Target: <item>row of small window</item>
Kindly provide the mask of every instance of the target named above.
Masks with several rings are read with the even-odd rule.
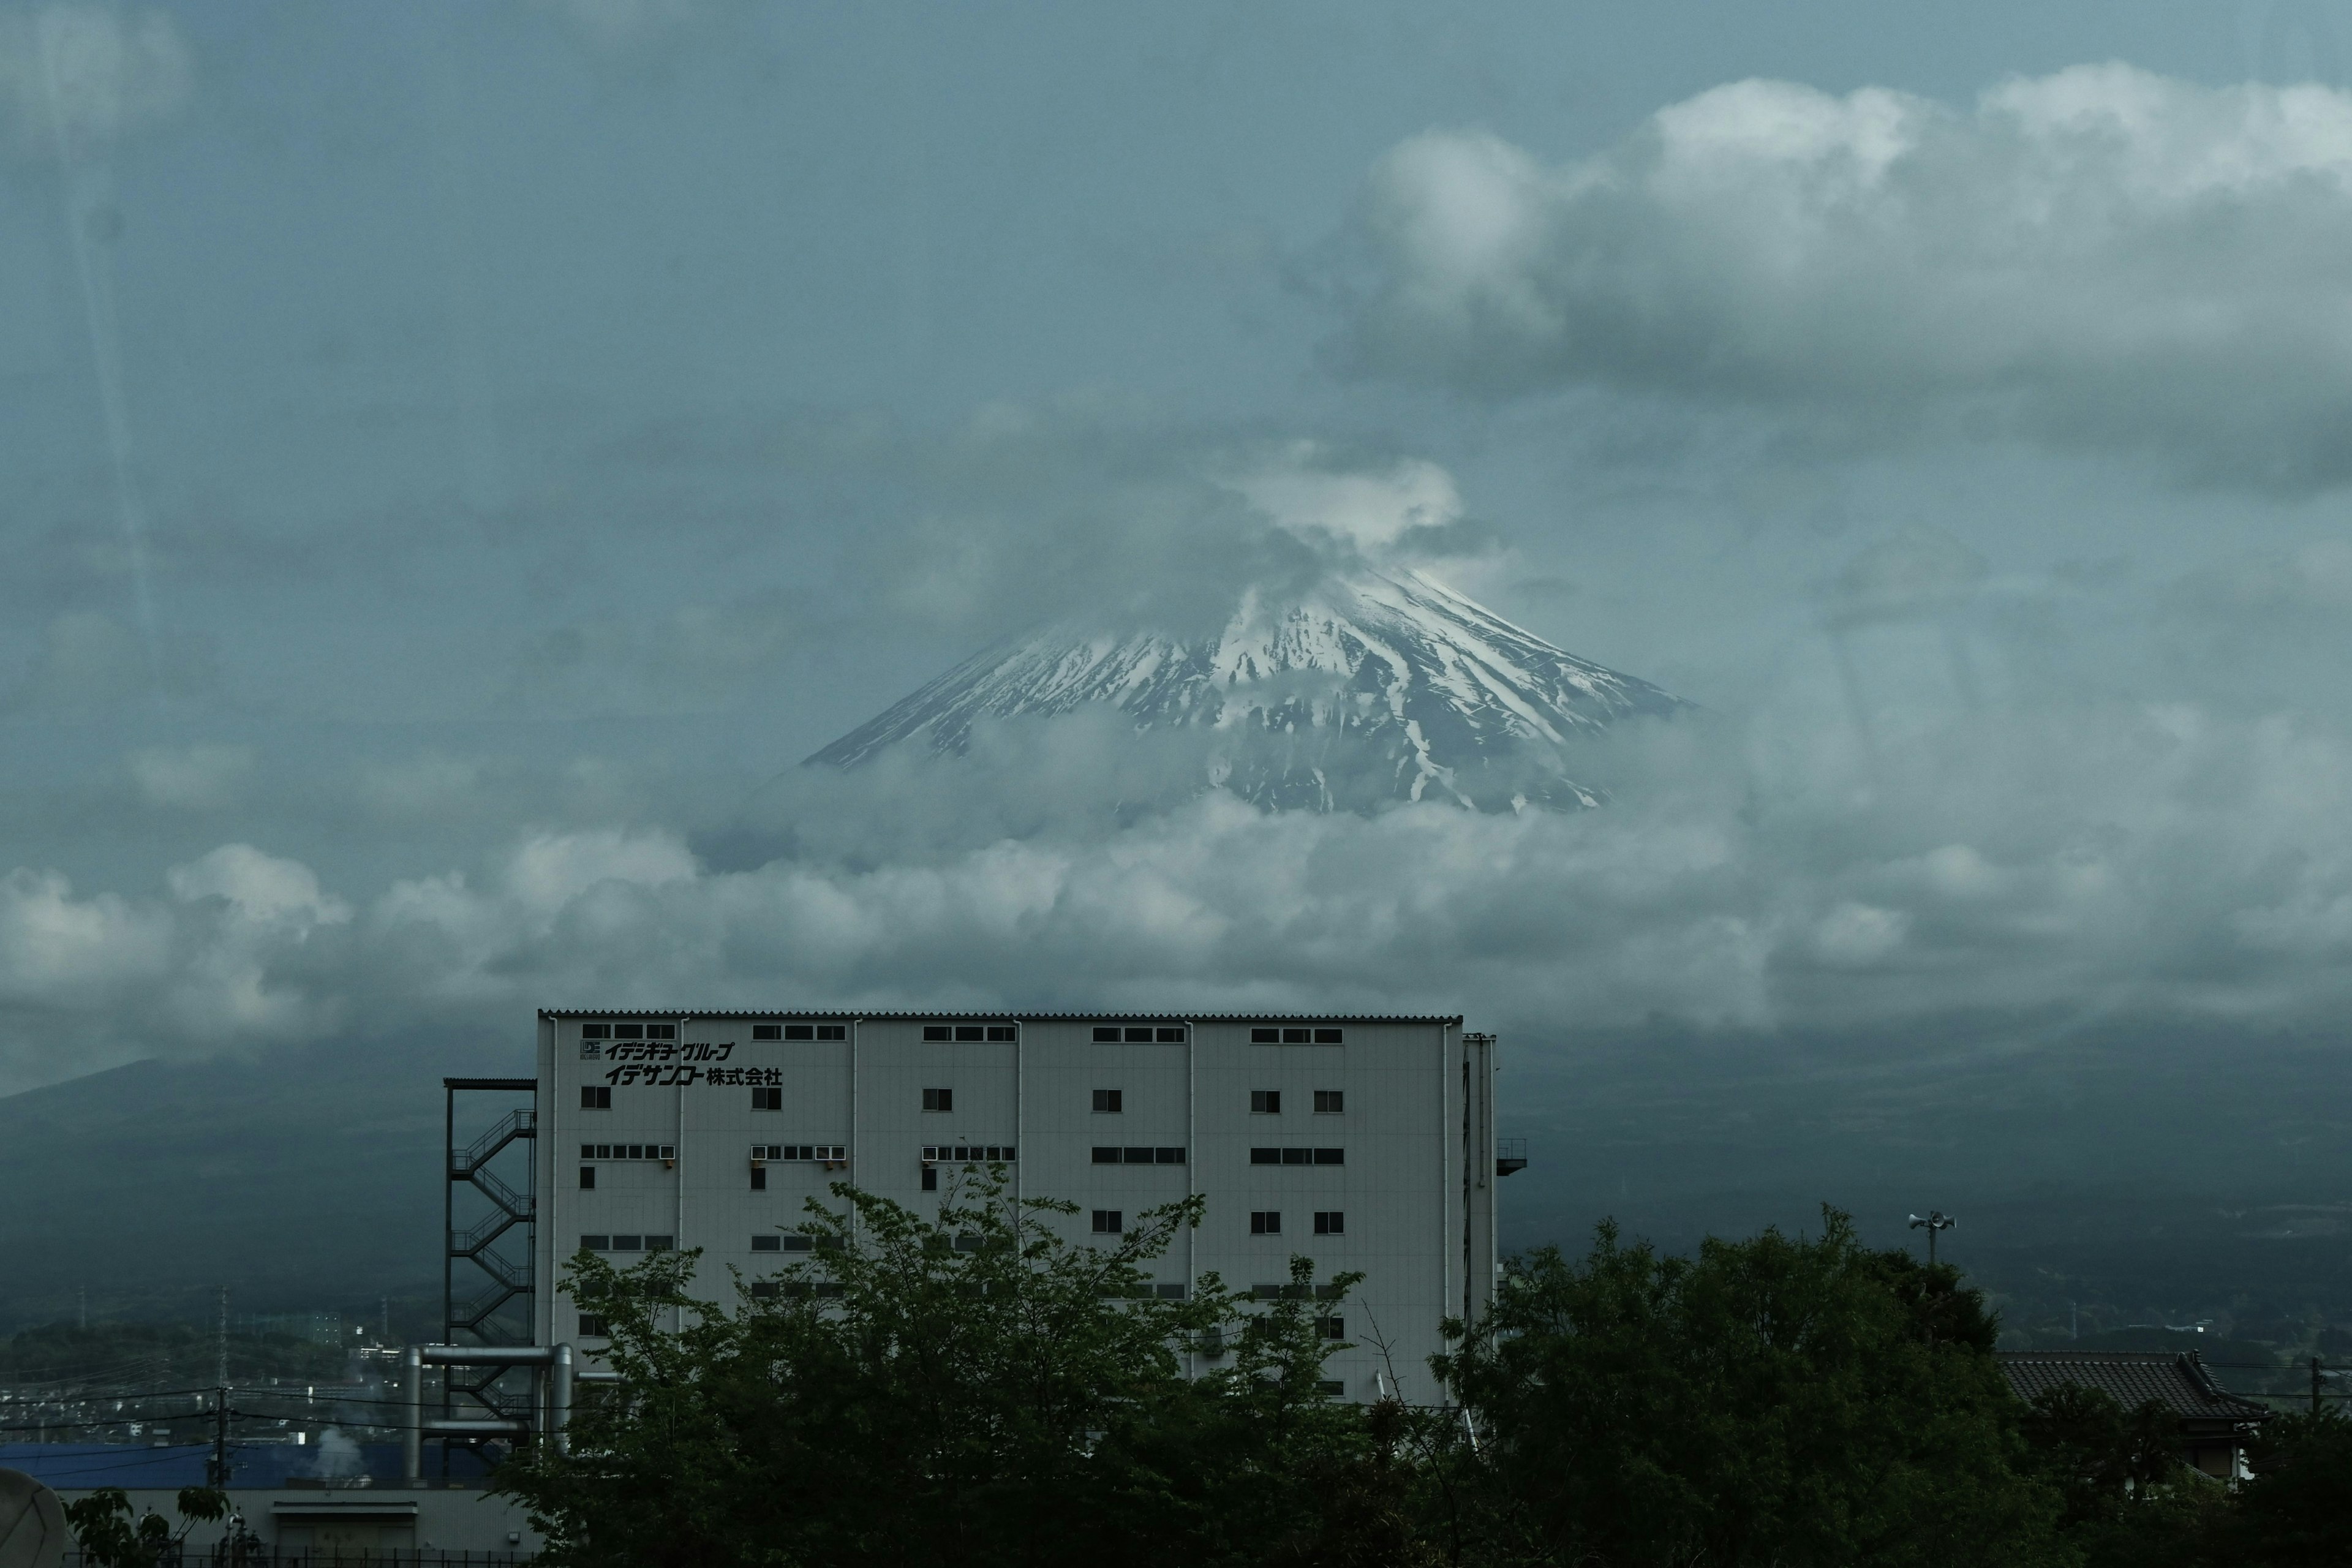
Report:
[[[1185,1026],[1095,1026],[1091,1036],[1096,1043],[1137,1043],[1183,1044],[1189,1036]],[[1251,1044],[1300,1044],[1339,1045],[1344,1043],[1342,1028],[1330,1026],[1254,1026],[1251,1030]]]
[[[845,1163],[848,1157],[846,1145],[755,1144],[751,1146],[751,1159],[754,1161]]]
[[[1017,1147],[1013,1145],[923,1145],[920,1157],[925,1163],[942,1162],[1014,1163],[1017,1158]]]
[[[922,1039],[927,1042],[961,1043],[1013,1042],[1018,1038],[1017,1024],[923,1025]],[[1183,1025],[1117,1026],[1095,1026],[1091,1035],[1096,1043],[1183,1044],[1188,1038],[1188,1028]],[[584,1040],[676,1040],[678,1027],[675,1023],[583,1023],[580,1037]],[[753,1041],[844,1040],[846,1037],[845,1024],[753,1024],[751,1030]],[[1252,1026],[1251,1044],[1343,1044],[1343,1029],[1328,1026]]]
[[[1318,1089],[1312,1091],[1313,1112],[1318,1115],[1332,1115],[1344,1114],[1344,1091]],[[1283,1113],[1283,1099],[1281,1090],[1252,1090],[1251,1095],[1251,1110],[1253,1114],[1278,1115]]]
[[[676,1146],[666,1144],[582,1143],[580,1158],[584,1161],[675,1160]]]
[[[662,1252],[675,1249],[675,1237],[670,1235],[584,1234],[580,1237],[581,1248],[593,1252]]]
[[[1312,1215],[1312,1234],[1318,1236],[1339,1236],[1346,1234],[1344,1211],[1313,1211]],[[1276,1236],[1284,1234],[1281,1211],[1252,1211],[1250,1216],[1250,1229],[1253,1236]]]
[[[1092,1111],[1097,1114],[1123,1114],[1123,1090],[1115,1089],[1092,1089]],[[1252,1090],[1251,1095],[1251,1110],[1253,1114],[1278,1115],[1282,1113],[1282,1090]],[[1312,1097],[1316,1114],[1344,1114],[1344,1090],[1315,1090]]]
[[[763,1280],[751,1283],[749,1294],[760,1300],[838,1299],[845,1295],[844,1285],[833,1281]],[[1117,1293],[1119,1299],[1185,1300],[1188,1289],[1182,1282],[1162,1282]],[[582,1339],[609,1338],[609,1320],[602,1314],[581,1313],[577,1320],[577,1336]],[[1345,1338],[1344,1317],[1339,1314],[1322,1314],[1314,1320],[1319,1337],[1337,1342]],[[1223,1354],[1223,1335],[1213,1329],[1199,1347],[1212,1358]],[[1344,1384],[1338,1380],[1318,1380],[1319,1393],[1335,1397],[1344,1393]],[[1255,1293],[1265,1299],[1289,1294],[1291,1287],[1259,1286]]]
[[[751,1250],[757,1252],[809,1252],[818,1250],[839,1250],[844,1244],[839,1237],[772,1232],[753,1235],[751,1240]]]
[[[1093,1146],[1091,1163],[1096,1164],[1183,1164],[1187,1163],[1187,1149],[1180,1146]]]
[[[1253,1147],[1250,1152],[1250,1163],[1254,1165],[1337,1165],[1345,1163],[1344,1148],[1313,1148],[1295,1147]]]

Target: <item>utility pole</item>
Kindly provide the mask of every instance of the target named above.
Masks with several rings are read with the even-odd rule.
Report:
[[[228,1409],[227,1373],[228,1289],[225,1285],[218,1289],[217,1345],[214,1451],[208,1469],[208,1485],[226,1489],[229,1478],[227,1453]]]
[[[1923,1216],[1914,1214],[1909,1216],[1909,1228],[1927,1230],[1928,1261],[1931,1268],[1937,1264],[1937,1237],[1938,1232],[1951,1228],[1957,1224],[1956,1218],[1944,1215],[1940,1210],[1931,1210],[1930,1215]]]
[[[226,1489],[229,1479],[227,1447],[229,1411],[227,1388],[224,1385],[215,1389],[215,1436],[213,1454],[207,1467],[207,1484],[217,1489]]]

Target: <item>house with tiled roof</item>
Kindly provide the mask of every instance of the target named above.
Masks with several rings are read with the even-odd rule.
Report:
[[[2254,1428],[2275,1414],[2267,1406],[2221,1390],[2197,1352],[1997,1352],[1998,1359],[2013,1392],[2029,1404],[2044,1393],[2070,1384],[2106,1393],[2128,1412],[2153,1401],[2173,1415],[2184,1459],[2203,1473],[2226,1479],[2239,1476],[2245,1442]]]

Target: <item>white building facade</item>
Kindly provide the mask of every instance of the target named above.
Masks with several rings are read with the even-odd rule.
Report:
[[[1293,1254],[1313,1258],[1318,1278],[1360,1270],[1365,1279],[1329,1316],[1345,1342],[1327,1368],[1340,1396],[1367,1401],[1388,1390],[1417,1402],[1438,1396],[1428,1368],[1444,1317],[1482,1313],[1494,1288],[1496,1229],[1493,1040],[1448,1017],[542,1012],[539,1015],[535,1339],[597,1349],[595,1330],[555,1288],[564,1262],[583,1245],[623,1266],[647,1249],[702,1248],[698,1285],[714,1300],[731,1297],[730,1264],[753,1280],[806,1258],[805,1203],[842,1180],[929,1215],[966,1162],[1003,1161],[1017,1193],[1076,1203],[1068,1233],[1079,1243],[1110,1241],[1146,1210],[1199,1192],[1208,1212],[1157,1265],[1158,1288],[1172,1295],[1213,1270],[1231,1288],[1267,1292],[1286,1282]]]

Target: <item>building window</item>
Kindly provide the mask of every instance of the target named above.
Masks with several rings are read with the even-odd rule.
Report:
[[[941,1025],[927,1025],[922,1027],[922,1039],[927,1042],[951,1042],[953,1038],[953,1030],[951,1026]]]
[[[674,1024],[649,1024],[645,1026],[646,1032],[645,1037],[650,1040],[675,1040],[677,1037],[677,1026]]]
[[[1251,1108],[1252,1114],[1276,1115],[1281,1114],[1281,1095],[1279,1090],[1251,1090]]]
[[[645,1238],[640,1235],[615,1234],[612,1238],[611,1251],[619,1252],[634,1252],[644,1250]]]
[[[845,1163],[848,1158],[845,1145],[755,1144],[751,1146],[751,1157],[753,1161],[798,1162],[803,1161],[834,1163]]]
[[[581,1190],[593,1190],[596,1185],[596,1171],[594,1165],[582,1165],[579,1171],[579,1186]]]
[[[583,1086],[581,1092],[581,1108],[584,1110],[610,1110],[612,1106],[612,1090],[610,1087],[597,1086]]]
[[[1123,1112],[1123,1090],[1116,1089],[1097,1089],[1092,1091],[1092,1111],[1098,1114],[1118,1114]]]
[[[756,1024],[751,1026],[751,1037],[754,1042],[768,1041],[781,1041],[783,1037],[782,1026],[778,1025],[760,1025]]]
[[[1344,1113],[1344,1092],[1339,1090],[1318,1090],[1313,1091],[1313,1107],[1315,1114],[1327,1114],[1335,1115]]]
[[[1281,1032],[1278,1028],[1269,1027],[1252,1027],[1250,1035],[1252,1044],[1279,1044],[1281,1040]]]
[[[613,1037],[616,1039],[639,1040],[646,1038],[645,1026],[637,1023],[612,1025]]]
[[[755,1300],[777,1299],[780,1295],[779,1284],[774,1281],[755,1281],[750,1285],[750,1295]]]
[[[1091,1231],[1096,1234],[1123,1234],[1123,1211],[1110,1210],[1094,1210],[1091,1216]]]
[[[1279,1211],[1252,1211],[1250,1217],[1251,1234],[1255,1236],[1277,1236],[1281,1234],[1281,1215]]]
[[[1317,1320],[1317,1327],[1321,1337],[1328,1340],[1341,1340],[1345,1338],[1344,1321],[1340,1314],[1320,1316]]]
[[[1186,1163],[1187,1150],[1181,1146],[1092,1146],[1092,1164],[1150,1163],[1181,1165]]]
[[[1318,1391],[1327,1397],[1343,1397],[1345,1393],[1344,1382],[1340,1380],[1318,1380]]]
[[[780,1111],[782,1108],[782,1087],[752,1087],[751,1091],[751,1108],[756,1111]]]
[[[781,1244],[782,1238],[780,1235],[769,1234],[765,1235],[754,1235],[751,1241],[751,1250],[757,1252],[778,1252],[782,1250]]]
[[[806,1234],[786,1233],[780,1237],[781,1246],[780,1250],[787,1252],[807,1252],[813,1250],[814,1238]]]
[[[660,1252],[675,1249],[675,1237],[667,1235],[647,1235],[645,1238],[645,1249],[649,1252]]]
[[[1331,1165],[1345,1164],[1344,1148],[1318,1147],[1312,1151],[1313,1163],[1319,1165]]]
[[[1313,1043],[1320,1045],[1337,1045],[1344,1043],[1341,1029],[1335,1027],[1318,1027],[1313,1030]]]
[[[1018,1147],[1012,1145],[925,1145],[922,1150],[922,1158],[927,1161],[975,1163],[1016,1162]]]
[[[764,1191],[767,1187],[767,1173],[764,1165],[756,1163],[750,1166],[749,1178],[749,1190],[757,1191]]]
[[[846,1025],[817,1025],[815,1028],[815,1039],[822,1041],[840,1041],[846,1039]]]
[[[611,1025],[602,1023],[588,1023],[581,1026],[581,1037],[584,1040],[604,1040],[612,1037]]]
[[[948,1088],[927,1088],[922,1090],[922,1110],[926,1112],[951,1112],[953,1109],[952,1089]]]
[[[935,1192],[939,1190],[937,1166],[926,1163],[920,1168],[920,1190],[927,1192]]]
[[[1093,1028],[1092,1037],[1095,1043],[1118,1043],[1121,1038],[1121,1029],[1116,1026],[1097,1026]]]
[[[1176,1300],[1187,1300],[1189,1288],[1183,1281],[1157,1283],[1151,1289],[1156,1299]]]
[[[582,1249],[595,1252],[611,1250],[612,1237],[608,1235],[584,1234],[580,1237],[580,1245]]]
[[[582,1313],[578,1317],[577,1336],[583,1339],[610,1337],[606,1318],[600,1315]]]
[[[1017,1026],[1010,1024],[982,1025],[966,1024],[962,1025],[927,1025],[922,1027],[922,1038],[927,1042],[978,1043],[984,1042],[1012,1043],[1017,1039]]]
[[[1253,1147],[1250,1152],[1250,1163],[1254,1165],[1337,1165],[1345,1163],[1344,1148],[1270,1147]]]
[[[1313,1233],[1319,1236],[1336,1236],[1345,1234],[1345,1218],[1343,1211],[1316,1211],[1313,1215]]]

